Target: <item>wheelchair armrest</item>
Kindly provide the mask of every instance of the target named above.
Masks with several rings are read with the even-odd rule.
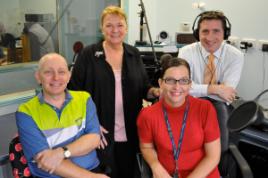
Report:
[[[244,178],[253,178],[253,174],[251,169],[249,165],[238,149],[237,146],[231,143],[229,145],[229,149],[231,153],[237,162],[238,165],[240,169],[241,173],[243,177]]]
[[[2,166],[8,163],[9,161],[9,155],[2,155],[4,156],[0,156],[0,166]]]
[[[144,159],[141,153],[137,153],[136,156],[138,162],[139,170],[141,175],[139,176],[142,178],[152,178],[152,174],[151,170],[149,166]]]

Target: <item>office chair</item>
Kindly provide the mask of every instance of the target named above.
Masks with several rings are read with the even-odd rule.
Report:
[[[253,175],[251,170],[247,162],[242,155],[235,144],[231,143],[230,140],[229,130],[227,126],[227,122],[229,118],[228,113],[230,113],[232,109],[231,110],[232,106],[225,107],[227,106],[223,103],[215,100],[210,100],[210,101],[214,106],[217,112],[218,118],[217,116],[220,129],[221,139],[221,157],[220,162],[218,166],[219,171],[222,178],[235,178],[239,177],[244,178],[253,178]]]
[[[137,153],[136,156],[138,162],[138,166],[140,173],[141,176],[139,177],[144,178],[152,178],[152,172],[149,166],[144,159],[142,155],[142,153]]]
[[[28,166],[27,161],[24,155],[21,144],[19,138],[19,136],[15,136],[10,143],[9,148],[9,158],[11,165],[14,178],[34,178],[31,174]]]
[[[253,178],[253,174],[247,162],[242,155],[235,144],[231,143],[229,143],[228,148],[228,150],[223,151],[222,154],[223,154],[220,163],[218,167],[221,175],[221,178],[248,178]],[[149,166],[143,158],[141,153],[137,153],[137,157],[139,168],[139,170],[141,174],[141,178],[152,178],[152,173]],[[238,166],[240,168],[237,168],[237,164]],[[237,169],[239,170],[241,171],[237,171]]]

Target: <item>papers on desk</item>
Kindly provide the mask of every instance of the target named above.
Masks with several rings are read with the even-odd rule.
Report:
[[[157,52],[172,53],[176,53],[178,52],[178,48],[174,45],[164,45],[166,46],[160,45],[162,46],[158,45],[156,46],[155,44],[154,46],[154,50]],[[138,51],[144,51],[146,52],[151,51],[151,46],[147,45],[149,46],[138,46],[136,47],[140,50]]]

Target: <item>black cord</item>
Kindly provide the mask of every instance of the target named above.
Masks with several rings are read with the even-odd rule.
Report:
[[[255,102],[259,102],[258,101],[262,95],[266,93],[267,91],[268,93],[268,89],[267,89],[263,91],[258,95],[257,96],[254,100]]]

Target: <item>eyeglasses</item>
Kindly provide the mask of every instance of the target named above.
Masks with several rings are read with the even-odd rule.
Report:
[[[182,78],[177,80],[173,78],[167,78],[163,79],[165,83],[171,85],[175,85],[177,82],[181,85],[187,85],[191,83],[191,80],[187,78]]]

